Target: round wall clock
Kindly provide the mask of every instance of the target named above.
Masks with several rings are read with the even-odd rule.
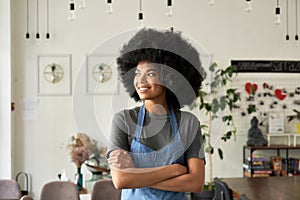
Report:
[[[57,83],[62,80],[64,72],[62,67],[59,64],[54,63],[47,65],[44,69],[44,78],[49,82],[54,84]]]
[[[95,65],[93,69],[93,78],[97,81],[102,83],[108,81],[111,77],[112,76],[112,72],[111,68],[108,64],[100,63],[102,64]]]

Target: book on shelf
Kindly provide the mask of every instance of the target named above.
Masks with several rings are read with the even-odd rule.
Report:
[[[273,174],[273,170],[271,169],[265,169],[261,170],[253,170],[253,174]]]
[[[244,176],[246,177],[269,177],[270,175],[271,174],[265,173],[253,173],[252,176],[251,175],[251,171],[246,170],[245,172],[244,170]]]
[[[299,158],[296,158],[290,157],[287,162],[288,162],[288,167],[287,172],[293,175],[300,174],[300,165]]]

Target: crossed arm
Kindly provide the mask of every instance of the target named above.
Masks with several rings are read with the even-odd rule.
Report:
[[[198,192],[202,191],[204,180],[204,160],[197,158],[192,158],[188,160],[188,167],[178,164],[166,165],[166,166],[150,168],[136,168],[132,159],[130,155],[127,151],[121,150],[115,150],[110,153],[108,161],[110,165],[113,182],[117,189],[133,188],[150,187],[158,189],[171,191],[178,192]]]

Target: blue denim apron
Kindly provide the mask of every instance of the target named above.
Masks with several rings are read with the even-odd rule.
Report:
[[[135,131],[133,140],[130,147],[130,152],[133,159],[137,168],[145,168],[158,167],[172,164],[176,163],[185,164],[184,154],[185,150],[184,146],[181,140],[181,137],[178,130],[178,126],[176,120],[173,110],[169,108],[169,113],[172,132],[174,136],[171,142],[160,150],[156,151],[145,145],[140,142],[141,135],[144,122],[145,112],[145,107],[143,104],[138,114],[137,126]],[[129,189],[123,189],[121,197],[122,200],[183,200],[188,200],[187,196],[185,192],[174,192],[144,187],[145,188]]]

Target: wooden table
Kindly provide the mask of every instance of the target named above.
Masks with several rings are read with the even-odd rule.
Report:
[[[268,177],[246,178],[248,177],[240,178],[222,178],[221,180],[227,183],[230,188],[235,191],[241,194],[245,193],[249,199],[254,200],[300,200],[300,176],[293,176],[291,177],[285,176],[281,177]]]

